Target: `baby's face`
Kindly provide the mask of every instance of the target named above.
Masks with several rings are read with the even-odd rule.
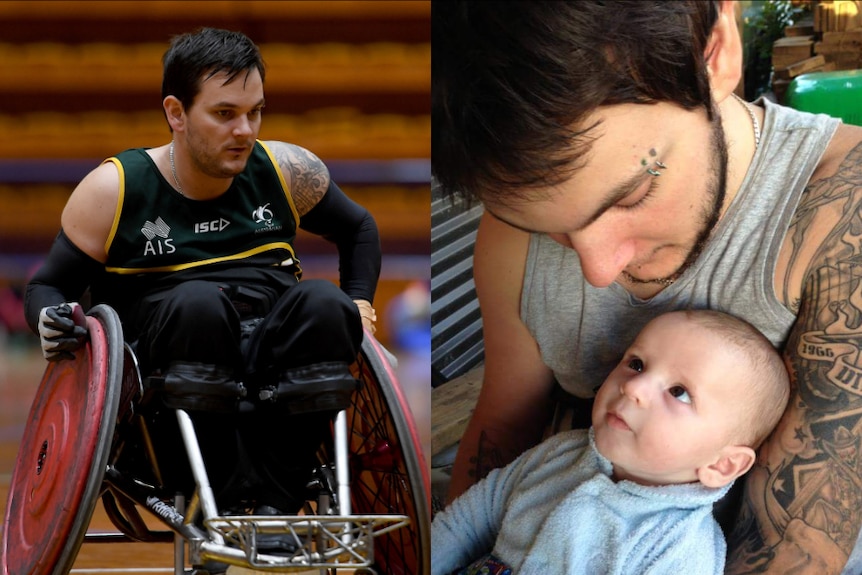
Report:
[[[741,351],[701,325],[688,319],[682,313],[662,316],[648,324],[598,391],[593,410],[593,423],[598,451],[614,464],[614,477],[649,484],[683,483],[697,480],[696,470],[715,461],[721,449],[728,444],[729,433],[738,422],[741,402],[747,401],[745,382],[749,364]]]

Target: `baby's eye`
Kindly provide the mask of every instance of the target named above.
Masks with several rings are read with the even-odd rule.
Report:
[[[669,388],[669,393],[675,398],[686,404],[691,404],[692,400],[689,394],[685,388],[681,385],[677,385]]]
[[[628,367],[633,370],[638,372],[642,372],[644,368],[643,361],[638,358],[633,358],[629,360]]]

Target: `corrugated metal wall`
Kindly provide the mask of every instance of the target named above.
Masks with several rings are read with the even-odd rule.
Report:
[[[482,207],[478,205],[469,208],[460,200],[453,201],[444,195],[439,186],[432,180],[432,252],[431,256],[432,320],[432,383],[434,387],[462,374],[481,363],[484,357],[483,352],[481,319],[473,279],[473,247]]]

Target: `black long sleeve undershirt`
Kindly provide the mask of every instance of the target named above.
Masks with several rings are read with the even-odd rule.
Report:
[[[72,243],[61,229],[41,267],[37,270],[26,287],[24,302],[25,317],[29,326],[34,333],[38,334],[39,315],[42,308],[68,302],[79,302],[95,275],[104,269],[104,265],[85,253]]]
[[[381,250],[377,226],[371,214],[363,207],[351,200],[332,180],[327,191],[320,202],[301,218],[300,229],[319,235],[336,244],[339,255],[339,272],[341,289],[353,299],[361,299],[373,302],[381,267]]]

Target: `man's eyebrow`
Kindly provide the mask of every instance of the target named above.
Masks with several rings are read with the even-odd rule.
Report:
[[[635,191],[642,183],[646,178],[651,177],[645,172],[641,173],[637,173],[625,181],[611,189],[605,197],[597,211],[584,222],[571,231],[580,231],[587,227],[598,219],[602,215],[621,200]],[[512,222],[499,214],[491,211],[486,206],[485,210],[490,213],[493,217],[514,228],[529,233],[536,233],[536,230],[529,229]]]
[[[623,182],[614,187],[610,191],[605,197],[597,211],[573,231],[580,231],[592,224],[607,211],[638,188],[646,178],[653,177],[645,172],[638,172]]]
[[[217,103],[212,106],[215,108],[238,108],[241,106],[236,103],[227,101],[223,101]],[[256,108],[261,107],[265,105],[265,101],[263,98],[255,104],[252,108]]]

